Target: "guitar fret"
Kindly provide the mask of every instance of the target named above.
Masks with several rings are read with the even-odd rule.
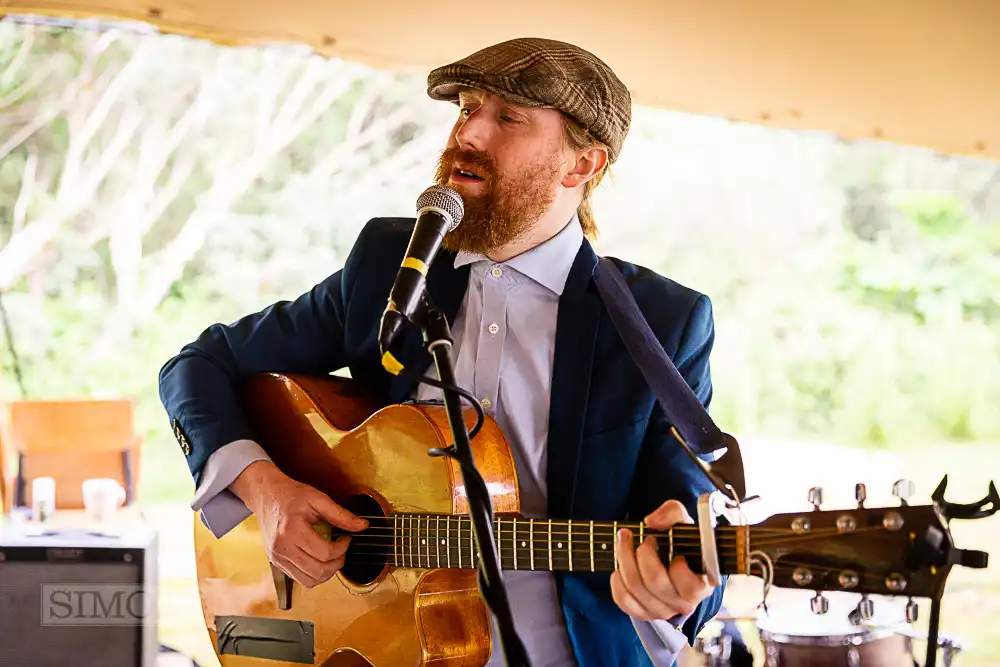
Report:
[[[547,523],[548,523],[548,562],[549,570],[552,571],[553,570],[552,547],[552,521],[550,518]]]
[[[397,525],[398,517],[393,514],[393,556],[394,564],[398,566],[399,565],[398,550],[398,530]]]
[[[450,550],[451,535],[450,534],[450,516],[446,518],[446,544],[447,562],[447,566],[450,570],[451,567]]]
[[[674,546],[673,537],[674,539],[673,532],[673,527],[668,530],[669,545],[668,558],[668,564],[673,561]]]
[[[513,530],[512,534],[514,545],[514,558],[513,569],[516,570],[518,569],[518,562],[517,539],[518,541],[517,532],[517,520],[515,516],[513,519]]]
[[[618,522],[614,520],[613,527],[613,545],[615,545],[617,541],[618,537],[618,528],[617,526]],[[614,560],[614,571],[618,569],[617,551],[615,551]]]
[[[594,524],[593,520],[590,520],[590,564],[591,572],[595,572],[594,547]]]
[[[435,517],[435,548],[437,560],[436,566],[441,568],[440,549],[440,517]]]
[[[469,520],[470,534],[470,566],[476,569],[477,565],[475,557],[475,552],[474,545],[475,541],[473,531],[472,518],[470,514]]]
[[[534,519],[533,518],[529,520],[529,543],[530,565],[530,569],[533,570],[535,569],[534,562],[534,554],[535,548],[533,534]]]
[[[502,569],[503,564],[502,547],[501,549],[502,541],[502,519],[497,519],[497,541],[498,557],[499,563]]]
[[[427,558],[427,567],[432,567],[430,549],[431,544],[430,527],[430,517],[424,517],[424,536],[422,544],[425,546],[425,554]]]
[[[568,522],[567,545],[568,560],[569,566],[569,571],[572,572],[573,571],[572,544],[572,522],[571,518]]]
[[[418,567],[421,567],[423,563],[422,558],[425,554],[421,552],[426,550],[426,540],[424,534],[423,521],[423,517],[417,516],[416,522],[417,526],[417,545]]]
[[[643,541],[644,537],[643,538],[644,532],[644,523],[640,523],[639,530],[639,545],[641,545]]]

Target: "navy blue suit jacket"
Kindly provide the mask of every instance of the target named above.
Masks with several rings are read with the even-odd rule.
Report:
[[[263,372],[326,374],[343,368],[388,404],[405,401],[415,388],[413,378],[391,375],[382,368],[377,338],[380,319],[415,223],[412,218],[377,218],[366,224],[343,268],[295,300],[278,303],[229,325],[214,324],[165,364],[160,375],[160,395],[195,479],[210,454],[231,441],[255,438],[240,409],[235,386],[243,376]],[[549,515],[560,518],[638,521],[668,499],[679,499],[695,517],[698,495],[712,491],[710,484],[668,433],[669,424],[618,335],[592,280],[598,257],[585,239],[577,254],[559,304],[552,385],[548,462]],[[713,394],[708,361],[715,334],[709,298],[639,266],[615,260],[656,336],[690,386],[707,407]],[[650,665],[628,616],[612,602],[608,574],[557,573],[557,585],[571,642],[580,666]],[[442,251],[429,269],[427,284],[431,298],[453,323],[467,288],[470,267],[454,268],[454,254]],[[431,360],[415,327],[408,328],[395,355],[410,370],[429,369]],[[682,628],[690,642],[721,605],[724,583],[688,619]]]

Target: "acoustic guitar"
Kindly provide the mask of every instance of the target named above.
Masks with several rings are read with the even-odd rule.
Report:
[[[480,666],[486,663],[492,651],[489,614],[477,585],[477,557],[460,470],[451,458],[428,456],[428,448],[449,446],[451,440],[445,407],[425,404],[375,405],[347,379],[263,373],[246,383],[242,403],[260,444],[287,475],[322,491],[369,522],[369,527],[353,537],[343,569],[332,580],[308,590],[270,565],[255,517],[251,516],[218,540],[195,519],[197,571],[204,616],[216,653],[224,667],[251,666],[293,667],[299,665],[391,667],[398,665]],[[823,612],[822,590],[918,597],[938,597],[956,554],[940,505],[864,508],[862,501],[857,509],[780,514],[754,525],[720,525],[714,528],[719,567],[723,574],[760,576],[771,586],[814,590],[813,610]],[[518,484],[511,452],[498,426],[487,417],[472,443],[475,460],[491,494],[495,512],[494,531],[502,569],[611,573],[615,567],[614,540],[618,528],[630,528],[637,541],[656,534],[665,563],[682,554],[696,572],[703,564],[698,526],[681,524],[668,531],[652,531],[637,523],[561,519],[531,520],[519,516]],[[470,429],[478,417],[471,407],[467,414]],[[317,526],[331,540],[338,531]]]

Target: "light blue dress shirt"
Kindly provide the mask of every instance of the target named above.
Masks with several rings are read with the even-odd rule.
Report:
[[[510,445],[518,476],[522,514],[528,517],[545,518],[547,510],[547,444],[549,405],[559,299],[584,235],[576,215],[554,238],[504,263],[495,263],[483,256],[460,252],[455,259],[456,267],[471,264],[468,290],[453,327],[453,359],[458,384],[478,397],[485,411],[498,423]],[[541,571],[507,571],[503,572],[516,626],[534,667],[559,667],[575,664],[557,595],[553,574]],[[222,535],[248,516],[250,511],[227,487],[250,462],[268,457],[254,441],[240,440],[225,446],[210,456],[191,507],[201,511],[202,521],[216,536]],[[645,622],[633,619],[637,634],[656,667],[672,666],[687,638],[668,621]],[[491,667],[505,664],[498,632],[494,626]],[[418,400],[440,399],[440,390],[421,384],[415,396]]]

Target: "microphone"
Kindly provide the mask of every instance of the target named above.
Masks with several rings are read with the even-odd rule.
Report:
[[[406,321],[411,321],[417,310],[424,307],[425,283],[428,268],[436,255],[446,234],[456,228],[464,214],[464,204],[458,191],[445,186],[435,185],[428,188],[421,194],[416,203],[417,219],[407,250],[391,290],[386,308],[382,317],[378,339],[384,367],[395,375],[402,371],[402,365],[390,354],[391,345],[402,329]]]

